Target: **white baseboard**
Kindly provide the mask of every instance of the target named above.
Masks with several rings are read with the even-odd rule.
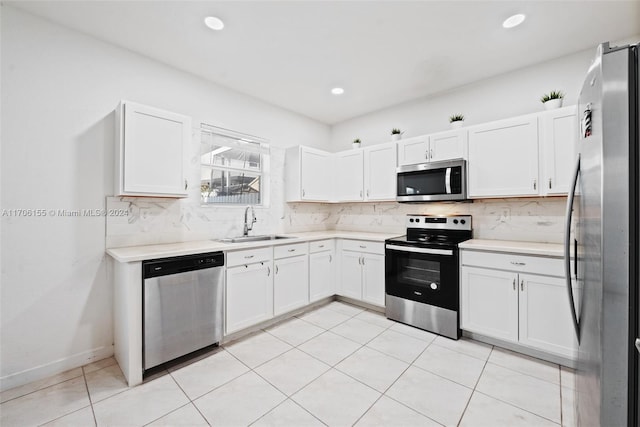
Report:
[[[15,373],[0,377],[0,391],[4,391],[16,387],[35,381],[43,379],[87,364],[95,361],[110,357],[114,354],[114,349],[112,345],[90,350],[63,358],[38,366]]]

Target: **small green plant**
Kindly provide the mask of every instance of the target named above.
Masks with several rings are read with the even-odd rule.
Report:
[[[540,99],[542,103],[544,103],[550,100],[557,99],[561,99],[565,96],[564,95],[561,91],[551,91],[550,93],[542,95],[541,99]]]
[[[353,142],[355,144],[360,144],[361,142],[361,140],[359,139],[354,139]]]
[[[401,130],[397,128],[393,128],[391,132],[392,135],[401,134],[402,134],[402,131]]]
[[[449,117],[449,122],[451,123],[459,121],[464,121],[464,115],[460,114],[456,114]]]

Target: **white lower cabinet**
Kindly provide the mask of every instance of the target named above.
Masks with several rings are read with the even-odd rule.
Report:
[[[561,271],[562,258],[547,258],[501,253],[487,253],[461,250],[461,328],[465,330],[571,359],[575,358],[577,342],[574,334],[570,311],[569,300],[564,277],[546,276]],[[499,270],[509,264],[514,271]],[[574,288],[574,294],[579,291]]]
[[[359,300],[382,307],[385,305],[385,291],[384,282],[385,278],[384,243],[349,240],[344,240],[342,244],[340,278],[341,287],[339,293],[344,296]]]
[[[274,294],[273,299],[274,311],[274,315],[282,314],[304,306],[309,303],[309,262],[306,247],[306,243],[277,247],[275,252],[281,251],[283,257],[286,254],[296,254],[293,256],[289,256],[274,260]]]
[[[227,267],[226,286],[226,335],[270,319],[273,315],[273,282],[271,260],[232,267]]]
[[[461,270],[461,325],[462,329],[505,340],[516,342],[518,338],[518,295],[515,284],[517,279],[513,273],[488,269],[463,266]]]
[[[519,328],[519,341],[523,344],[555,353],[573,357],[577,344],[573,327],[566,284],[564,278],[547,277],[528,274],[519,274],[520,283],[519,304],[520,317]],[[578,289],[573,287],[574,295],[579,295]]]
[[[325,240],[317,242],[311,242],[309,246],[310,255],[309,256],[309,301],[314,302],[333,295],[336,293],[335,278],[335,257],[334,244],[333,240]]]

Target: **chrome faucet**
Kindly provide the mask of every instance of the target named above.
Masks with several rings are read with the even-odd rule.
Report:
[[[248,231],[252,230],[253,224],[258,221],[257,220],[255,214],[255,212],[252,206],[247,206],[244,212],[244,221],[243,236],[248,236]],[[250,224],[248,222],[248,212],[250,208],[251,210],[251,216],[252,218]]]

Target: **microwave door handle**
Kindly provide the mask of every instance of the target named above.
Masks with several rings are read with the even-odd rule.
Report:
[[[450,168],[446,168],[445,179],[445,189],[447,194],[451,194],[451,168],[449,167]]]

